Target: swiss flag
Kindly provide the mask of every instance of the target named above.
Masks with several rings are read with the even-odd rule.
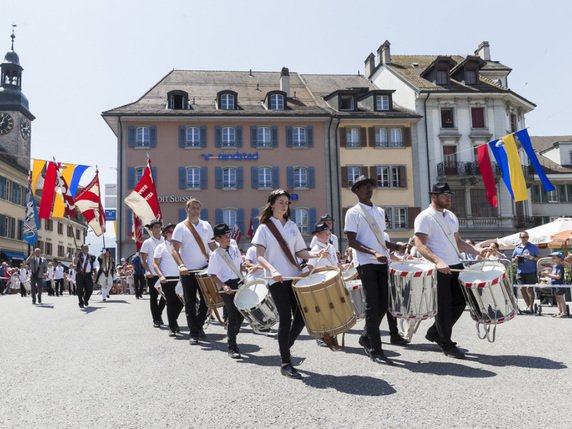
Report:
[[[254,232],[252,220],[251,218],[247,234],[251,240],[253,240],[252,239],[254,235]]]

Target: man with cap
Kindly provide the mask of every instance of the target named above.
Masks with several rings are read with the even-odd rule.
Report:
[[[330,214],[324,214],[319,218],[319,223],[324,223],[328,227],[329,231],[329,235],[328,240],[333,246],[338,253],[339,251],[339,245],[338,238],[333,232],[334,220]],[[314,236],[310,244],[310,248],[313,248],[317,240],[316,236]]]
[[[426,339],[439,345],[445,355],[459,359],[464,359],[465,355],[451,339],[453,327],[462,314],[466,305],[464,297],[458,283],[458,272],[452,270],[464,269],[461,260],[461,252],[476,256],[486,252],[486,248],[480,252],[474,247],[463,240],[460,235],[458,220],[454,213],[449,210],[452,200],[452,193],[447,183],[435,183],[430,193],[431,205],[417,216],[414,223],[415,243],[418,252],[426,259],[436,265],[437,271],[437,293],[438,313],[435,318],[435,323],[427,330]]]
[[[234,294],[238,288],[240,282],[243,277],[241,270],[243,267],[241,254],[235,240],[231,239],[230,234],[231,230],[227,224],[218,224],[213,228],[214,234],[214,238],[219,246],[211,255],[208,266],[208,273],[213,279],[216,285],[223,294],[224,305],[228,316],[227,332],[228,350],[229,356],[234,359],[240,359],[241,357],[236,340],[240,327],[244,319],[243,315],[239,312],[234,303]]]
[[[89,300],[93,291],[93,283],[95,271],[94,267],[95,259],[96,259],[94,255],[89,254],[89,246],[85,243],[76,253],[73,263],[76,269],[76,279],[77,293],[80,309],[89,306]]]
[[[102,301],[106,301],[109,297],[109,293],[113,285],[113,275],[115,271],[115,264],[113,258],[109,249],[103,249],[103,253],[98,257],[99,267],[96,278],[96,283],[100,285],[101,289],[101,297]]]
[[[331,242],[330,240],[331,236],[329,226],[324,222],[321,221],[315,225],[313,232],[314,236],[312,240],[313,245],[309,251],[317,253],[324,249],[327,251],[326,257],[322,258],[310,258],[307,265],[317,268],[328,266],[338,267],[339,263],[337,254],[337,250]]]
[[[366,302],[365,321],[365,329],[359,340],[366,353],[375,363],[393,364],[383,353],[379,327],[388,309],[388,266],[390,250],[401,250],[396,244],[385,239],[384,232],[386,223],[384,210],[376,205],[372,201],[373,192],[377,185],[375,180],[362,175],[354,181],[351,190],[358,198],[359,202],[348,210],[345,217],[345,232],[348,238],[348,245],[354,249],[357,262],[357,269],[361,279]],[[404,345],[409,342],[399,334],[396,319],[388,313],[388,322],[390,333],[390,343],[396,345]]]
[[[163,324],[162,315],[166,302],[163,296],[159,297],[159,293],[154,286],[159,279],[153,265],[153,257],[157,246],[164,241],[162,234],[162,221],[158,220],[154,220],[145,226],[150,233],[150,237],[143,242],[140,251],[142,265],[145,270],[145,276],[149,292],[150,300],[150,309],[153,322],[153,326],[158,328]]]

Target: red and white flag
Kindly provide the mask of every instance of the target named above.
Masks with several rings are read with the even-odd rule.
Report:
[[[138,217],[132,212],[132,228],[131,235],[136,244],[136,250],[139,251],[142,245],[143,241],[141,226],[141,223]]]
[[[238,244],[240,242],[241,236],[241,231],[237,224],[236,224],[232,227],[231,232],[231,238],[235,240]]]
[[[96,236],[100,236],[105,233],[105,215],[100,196],[101,195],[97,169],[95,176],[91,182],[77,194],[74,200],[75,205],[86,219],[89,225],[93,230]]]
[[[56,165],[57,179],[56,192],[62,195],[64,203],[64,215],[70,217],[75,216],[75,209],[74,200],[69,191],[69,187],[62,173],[62,168],[61,163],[57,163]]]
[[[162,220],[162,216],[160,206],[158,199],[151,167],[151,161],[149,159],[145,170],[139,182],[134,189],[124,200],[125,204],[131,208],[135,216],[139,217],[143,225],[147,225],[154,220]]]
[[[252,219],[251,217],[250,223],[247,234],[251,241],[254,235],[254,231]]]

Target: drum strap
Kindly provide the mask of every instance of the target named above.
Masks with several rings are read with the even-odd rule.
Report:
[[[187,219],[185,223],[185,224],[189,230],[191,232],[199,247],[201,252],[207,260],[207,262],[209,257],[202,239],[201,238],[196,230],[196,229],[192,223]]]
[[[220,247],[216,249],[216,251],[222,258],[231,270],[237,275],[238,279],[243,280],[243,276],[240,270],[236,268],[236,267],[230,258],[228,252],[224,249]]]
[[[359,203],[354,206],[357,210],[367,222],[371,230],[374,234],[381,247],[387,251],[387,249],[384,237],[380,227],[370,214],[363,209]]]
[[[282,235],[278,230],[274,224],[272,220],[268,220],[265,224],[273,235],[277,241],[285,255],[291,264],[295,266],[299,271],[302,271],[296,259],[292,254],[285,241]]]
[[[428,213],[430,214],[440,227],[450,243],[451,243],[456,252],[458,257],[462,260],[462,256],[459,251],[454,234],[446,223],[443,214],[447,212],[440,212],[430,206],[428,209]]]

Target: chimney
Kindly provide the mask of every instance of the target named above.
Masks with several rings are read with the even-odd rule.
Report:
[[[490,53],[490,46],[488,41],[484,41],[479,44],[479,45],[476,51],[475,50],[475,55],[477,55],[482,59],[486,61],[490,61],[491,60]]]
[[[377,52],[378,54],[379,64],[385,65],[386,64],[390,64],[391,62],[390,46],[390,42],[386,40],[378,49]]]
[[[285,67],[283,67],[280,74],[280,90],[286,93],[286,97],[290,97],[290,86],[289,73],[289,69]]]
[[[373,53],[370,53],[368,57],[366,58],[365,62],[364,73],[365,77],[369,79],[372,75],[375,68],[375,57]]]

